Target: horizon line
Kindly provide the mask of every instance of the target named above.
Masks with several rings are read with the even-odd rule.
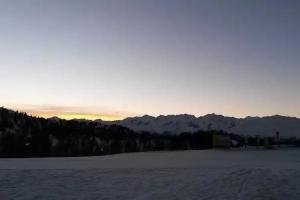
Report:
[[[32,111],[24,109],[16,109],[3,106],[0,106],[3,108],[14,111],[19,112],[25,112],[27,115],[35,117],[39,117],[47,119],[55,118],[56,117],[60,119],[67,120],[89,120],[93,121],[97,120],[108,121],[120,121],[125,119],[143,117],[150,117],[155,118],[173,116],[177,116],[184,115],[191,116],[197,118],[205,117],[206,116],[211,115],[220,116],[239,119],[254,118],[258,118],[275,117],[277,116],[282,117],[286,117],[300,119],[300,118],[296,116],[291,116],[278,114],[258,116],[253,116],[249,115],[242,117],[229,116],[222,114],[217,114],[213,112],[202,115],[197,116],[197,115],[185,113],[179,114],[166,114],[154,115],[144,114],[132,116],[123,116],[110,114],[92,113],[76,112],[54,113],[49,113],[41,111],[41,112],[36,111]]]

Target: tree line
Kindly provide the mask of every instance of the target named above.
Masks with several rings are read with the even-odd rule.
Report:
[[[12,111],[4,108],[0,108],[0,157],[41,157],[64,156],[84,156],[103,155],[128,152],[155,151],[168,150],[189,150],[208,149],[213,147],[212,140],[213,135],[225,135],[236,141],[236,146],[242,146],[244,140],[240,135],[228,134],[222,131],[200,131],[193,133],[184,133],[176,135],[167,133],[163,134],[158,134],[146,132],[141,132],[137,133],[130,129],[116,125],[106,125],[91,121],[92,122],[72,120],[54,120],[35,117],[30,116],[25,113]]]

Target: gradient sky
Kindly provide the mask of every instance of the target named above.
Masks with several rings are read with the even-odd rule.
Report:
[[[56,115],[62,117],[118,119],[130,116],[148,114],[152,115],[188,113],[196,116],[213,113],[239,117],[271,115],[278,114],[300,117],[300,0],[253,0],[249,1],[233,0],[179,0],[68,0],[0,0],[0,105],[28,112],[35,115],[48,116]]]

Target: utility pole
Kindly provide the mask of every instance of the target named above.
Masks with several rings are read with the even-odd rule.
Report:
[[[279,134],[280,134],[278,130],[276,133],[276,139],[277,147],[280,148],[280,141]]]

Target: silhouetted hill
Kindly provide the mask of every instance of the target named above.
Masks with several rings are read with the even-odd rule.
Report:
[[[179,135],[155,134],[148,132],[136,132],[128,128],[114,124],[108,125],[101,123],[103,121],[75,120],[62,120],[56,117],[48,119],[40,118],[29,116],[25,113],[15,112],[4,108],[0,108],[0,157],[32,157],[55,156],[75,156],[98,155],[102,155],[126,152],[166,150],[203,149],[212,147],[212,134],[226,134],[221,131],[217,131],[190,133],[184,133]]]

